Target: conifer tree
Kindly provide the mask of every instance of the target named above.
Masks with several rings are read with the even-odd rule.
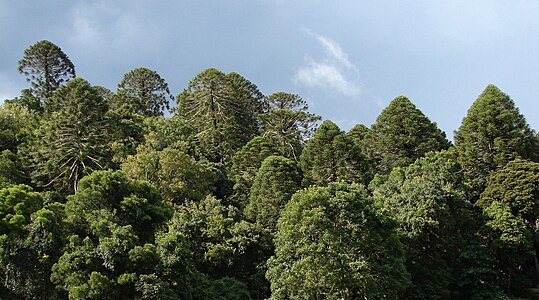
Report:
[[[266,97],[268,107],[268,111],[261,115],[263,123],[263,135],[273,140],[280,153],[286,157],[296,160],[298,160],[305,142],[310,138],[315,129],[316,122],[320,120],[320,116],[315,115],[308,112],[308,103],[298,95],[282,92],[278,92]]]
[[[106,168],[109,158],[107,143],[109,138],[107,131],[109,124],[106,115],[108,108],[107,104],[97,91],[88,82],[81,78],[77,78],[70,81],[55,92],[46,111],[46,117],[42,121],[41,126],[37,129],[29,143],[28,153],[33,179],[44,187],[53,187],[63,192],[71,192],[76,190],[78,181],[85,175],[89,174],[94,170]]]
[[[233,194],[234,201],[241,207],[245,207],[249,199],[250,190],[256,175],[263,161],[268,157],[272,155],[280,155],[275,145],[267,137],[259,136],[254,138],[236,152],[233,158],[233,163],[229,174],[230,178],[234,181]]]
[[[363,156],[357,146],[350,140],[346,136],[333,122],[326,120],[318,127],[313,136],[307,143],[300,157],[300,163],[303,174],[303,186],[316,185],[324,186],[331,182],[342,180],[349,182],[366,183],[368,179],[368,176]]]
[[[157,72],[144,67],[139,67],[125,74],[122,80],[118,85],[118,94],[122,96],[123,99],[131,103],[136,113],[138,113],[144,116],[162,116],[165,109],[169,109],[169,101],[174,99],[170,92],[168,85],[166,82]]]
[[[528,125],[511,98],[493,85],[489,85],[471,106],[459,129],[455,133],[455,146],[459,154],[459,158],[472,191],[473,197],[477,198],[484,188],[487,179],[491,172],[503,167],[508,162],[518,157],[535,160],[539,156],[539,147],[537,141]]]
[[[256,114],[262,110],[262,97],[256,86],[236,73],[231,73],[227,75],[216,69],[207,69],[193,78],[186,89],[177,97],[178,103],[178,108],[177,112],[185,122],[195,130],[195,137],[203,154],[212,162],[223,162],[228,163],[236,150],[240,148],[257,134],[259,126]]]
[[[406,166],[412,163],[418,158],[423,156],[430,151],[437,151],[448,148],[450,144],[447,140],[444,133],[419,110],[409,99],[404,96],[399,96],[392,101],[382,112],[372,126],[365,139],[366,156],[373,162],[376,173],[386,174],[390,172],[393,167],[400,166]]]
[[[301,175],[298,167],[295,161],[279,156],[269,156],[263,162],[258,171],[251,189],[249,202],[245,210],[245,215],[249,218],[262,225],[269,233],[274,234],[276,229],[276,223],[281,211],[292,196],[301,186]]]
[[[42,40],[30,46],[25,50],[23,58],[19,61],[18,68],[19,72],[28,77],[27,80],[31,83],[34,96],[38,98],[41,102],[41,106],[45,105],[46,100],[51,97],[54,91],[59,88],[61,84],[70,79],[75,77],[75,68],[73,64],[66,54],[59,47],[47,40]]]

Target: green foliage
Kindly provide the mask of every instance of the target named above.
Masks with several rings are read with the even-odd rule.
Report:
[[[0,150],[9,150],[15,154],[19,145],[25,142],[28,136],[38,124],[38,119],[37,114],[27,108],[10,103],[5,103],[0,106]]]
[[[456,262],[458,250],[462,242],[461,231],[463,221],[467,216],[467,208],[464,201],[463,180],[460,167],[457,161],[455,151],[450,150],[436,153],[431,152],[411,165],[405,168],[396,167],[382,184],[373,182],[371,186],[377,205],[383,214],[390,216],[399,224],[398,232],[405,249],[407,270],[411,273],[412,285],[407,294],[407,298],[414,299],[446,299],[450,297],[450,286],[454,281],[452,274]]]
[[[43,299],[53,295],[53,287],[49,280],[52,265],[60,256],[63,245],[63,205],[56,203],[44,204],[44,199],[41,194],[35,192],[29,187],[22,184],[0,190],[0,270],[0,277],[4,286],[12,293],[11,298],[30,299]]]
[[[106,132],[109,127],[108,121],[105,116],[108,109],[107,105],[96,89],[92,88],[88,82],[81,78],[77,78],[69,81],[67,85],[63,86],[57,90],[46,108],[47,118],[43,119],[40,126],[35,132],[29,144],[28,154],[32,171],[31,175],[38,184],[45,187],[52,187],[63,192],[71,192],[77,190],[78,181],[85,175],[97,170],[105,168],[109,162],[107,144],[109,137]]]
[[[250,141],[238,151],[235,154],[233,158],[233,163],[229,175],[233,179],[234,183],[233,189],[234,191],[233,197],[235,203],[237,203],[239,207],[245,207],[249,199],[250,190],[256,175],[264,159],[272,155],[279,155],[278,151],[276,147],[268,138],[259,136],[254,138]]]
[[[486,188],[477,203],[482,208],[487,219],[484,230],[488,244],[496,257],[498,267],[505,276],[502,279],[504,286],[508,286],[506,293],[523,293],[523,290],[511,290],[511,277],[515,277],[512,282],[519,280],[518,276],[523,276],[522,272],[523,266],[530,266],[535,265],[536,278],[539,277],[539,266],[537,262],[539,255],[539,236],[537,232],[537,225],[539,221],[539,163],[518,159],[506,164],[504,168],[497,171],[489,177]],[[526,287],[531,289],[536,283],[535,279],[531,286]]]
[[[122,164],[122,168],[130,178],[141,180],[147,180],[156,186],[161,194],[165,199],[174,203],[179,204],[191,200],[198,201],[204,198],[207,194],[212,192],[214,183],[217,181],[216,174],[209,169],[197,162],[190,156],[180,150],[170,148],[166,148],[160,151],[153,150],[144,146],[140,146],[136,155],[128,157],[125,163]]]
[[[263,122],[262,131],[263,135],[270,138],[274,143],[281,154],[288,158],[298,160],[302,148],[306,140],[311,136],[314,131],[316,122],[322,118],[308,112],[308,104],[298,95],[282,92],[278,92],[266,97],[266,99],[269,110],[259,116]]]
[[[145,116],[162,116],[164,109],[169,109],[169,101],[174,99],[169,90],[168,85],[164,79],[156,72],[144,67],[139,67],[125,74],[122,80],[118,85],[118,94],[123,94],[122,98],[130,104],[136,113]]]
[[[366,299],[383,298],[398,299],[408,284],[409,277],[404,267],[404,258],[401,244],[396,235],[393,222],[377,213],[371,201],[366,197],[366,193],[358,184],[332,183],[325,187],[313,187],[297,192],[282,212],[275,241],[276,253],[269,261],[267,276],[271,283],[272,295],[271,299]]]
[[[269,156],[263,161],[252,186],[250,196],[249,202],[245,210],[245,214],[248,218],[253,220],[274,235],[276,229],[276,224],[281,211],[292,196],[300,187],[302,176],[296,163],[289,159],[279,156]]]
[[[460,160],[470,186],[476,192],[472,195],[476,200],[485,187],[488,176],[494,171],[502,167],[510,161],[518,157],[533,159],[539,158],[539,144],[532,131],[510,97],[493,85],[489,85],[471,106],[459,129],[455,133],[455,146],[458,151]]]
[[[255,136],[258,132],[259,125],[255,118],[261,111],[263,107],[262,96],[257,87],[236,73],[225,74],[215,69],[207,69],[193,78],[186,89],[178,95],[178,115],[196,131],[195,136],[202,153],[212,162],[228,162],[236,151]]]
[[[382,112],[372,126],[365,138],[364,144],[367,156],[374,164],[375,173],[388,174],[393,168],[398,166],[403,167],[410,164],[430,151],[437,151],[448,148],[450,144],[447,140],[444,133],[419,110],[409,99],[404,96],[399,96],[392,101]]]
[[[343,180],[347,182],[366,183],[369,177],[363,156],[357,146],[350,140],[346,136],[333,122],[326,120],[318,128],[303,150],[300,160],[301,168],[303,172],[303,186],[316,185],[324,186],[332,182]]]
[[[75,67],[66,54],[56,45],[46,40],[42,40],[28,47],[24,52],[23,58],[19,61],[18,66],[19,72],[27,76],[27,81],[31,82],[33,95],[42,102],[41,107],[49,97],[51,97],[54,91],[59,88],[61,84],[70,79],[75,77]]]
[[[31,111],[41,112],[43,111],[43,107],[40,102],[40,100],[33,95],[31,89],[22,89],[20,97],[16,97],[13,99],[7,99],[3,102],[6,103],[13,104],[22,107],[26,108]]]
[[[66,291],[70,299],[113,299],[141,297],[151,299],[176,293],[170,288],[170,283],[179,280],[178,285],[185,288],[187,275],[183,277],[172,271],[170,267],[178,267],[178,271],[186,271],[188,263],[182,249],[184,249],[182,237],[170,232],[166,232],[154,235],[158,228],[171,217],[172,208],[164,204],[156,189],[146,182],[131,180],[121,171],[97,171],[83,178],[80,183],[80,187],[74,195],[68,197],[66,205],[67,221],[70,225],[73,234],[65,251],[53,268],[51,279],[59,289]]]

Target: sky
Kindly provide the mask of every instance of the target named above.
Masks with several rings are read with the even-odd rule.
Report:
[[[170,0],[94,0],[0,0],[0,100],[13,98],[29,85],[16,69],[25,49],[38,41],[46,39],[61,47],[75,65],[77,76],[84,78],[94,85],[101,85],[114,91],[125,73],[142,66],[157,71],[168,83],[173,95],[179,94],[196,74],[210,67],[216,68],[226,73],[237,72],[256,85],[265,96],[280,91],[298,94],[310,104],[310,111],[335,122],[345,131],[359,123],[370,126],[383,109],[397,96],[405,95],[452,139],[469,107],[488,84],[494,84],[511,97],[532,128],[539,130],[539,0],[466,0],[440,1],[338,0],[330,1],[308,0],[200,0],[192,1]]]

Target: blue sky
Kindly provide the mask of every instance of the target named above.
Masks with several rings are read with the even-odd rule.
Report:
[[[451,138],[471,104],[490,82],[511,96],[533,129],[539,128],[539,0],[396,1],[241,0],[153,1],[131,0],[102,1],[44,0],[0,0],[0,99],[11,98],[28,86],[23,76],[17,72],[17,63],[26,48],[38,40],[47,39],[61,47],[76,66],[77,75],[96,85],[101,85],[113,90],[126,72],[140,66],[156,70],[168,83],[174,95],[178,94],[196,74],[211,66],[226,72],[238,72],[256,85],[266,95],[279,91],[297,93],[310,103],[311,111],[334,121],[346,130],[359,122],[370,126],[384,107],[396,96],[406,95]]]

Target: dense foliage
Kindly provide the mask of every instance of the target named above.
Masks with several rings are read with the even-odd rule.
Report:
[[[531,129],[511,98],[490,84],[473,104],[455,135],[455,147],[446,138],[444,133],[405,96],[396,97],[370,127],[360,124],[345,133],[337,125],[309,112],[307,102],[297,95],[279,91],[265,97],[255,85],[239,74],[207,69],[195,76],[178,95],[175,108],[167,82],[155,71],[142,67],[126,72],[115,92],[75,77],[74,65],[59,47],[45,40],[28,47],[19,63],[19,71],[28,77],[30,87],[0,106],[0,299],[517,299],[539,298],[539,135]]]

